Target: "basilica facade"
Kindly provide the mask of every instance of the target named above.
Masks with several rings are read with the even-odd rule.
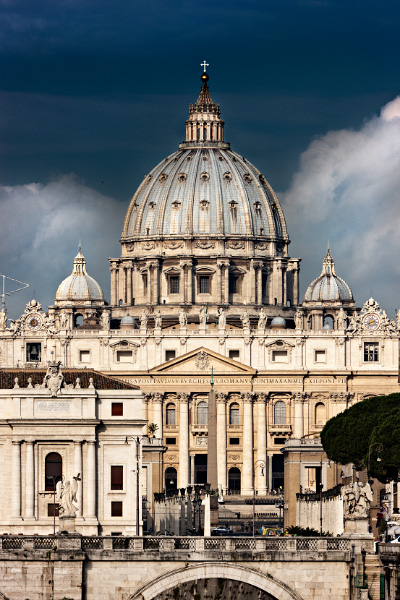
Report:
[[[74,260],[72,274],[58,286],[54,303],[46,312],[31,302],[19,320],[9,323],[4,312],[0,321],[0,369],[43,367],[56,360],[68,369],[90,369],[143,392],[142,411],[143,433],[151,432],[166,449],[162,462],[162,479],[167,488],[207,482],[208,398],[212,386],[216,394],[218,483],[223,493],[259,494],[285,486],[282,450],[288,440],[317,438],[327,420],[365,397],[399,391],[399,328],[372,297],[357,309],[350,286],[337,275],[330,249],[322,260],[321,274],[308,287],[304,298],[299,297],[299,260],[288,255],[290,242],[280,202],[263,174],[225,141],[220,106],[211,99],[207,74],[203,74],[201,92],[195,104],[189,106],[185,141],[146,176],[131,200],[123,226],[120,257],[110,259],[111,281],[110,302],[106,302],[100,286],[89,275],[81,248]],[[302,488],[315,489],[316,481],[312,468],[303,470]]]

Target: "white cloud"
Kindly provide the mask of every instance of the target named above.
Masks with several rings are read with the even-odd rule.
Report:
[[[88,271],[101,285],[106,298],[109,299],[109,283],[108,256],[119,256],[120,250],[118,241],[122,230],[123,218],[127,207],[115,199],[104,196],[87,186],[73,175],[65,175],[46,184],[30,184],[12,187],[0,187],[0,207],[3,226],[0,241],[1,271],[6,275],[30,283],[30,288],[24,292],[11,296],[8,301],[8,315],[14,318],[20,315],[24,308],[24,304],[35,295],[37,300],[46,306],[53,303],[56,290],[60,282],[71,273],[73,261],[80,239],[87,262]]]
[[[360,130],[331,131],[311,142],[307,150],[301,155],[299,169],[293,178],[291,186],[285,193],[280,194],[295,252],[302,257],[302,293],[308,283],[319,274],[328,239],[331,243],[332,253],[336,262],[336,270],[351,286],[358,306],[372,294],[393,315],[393,310],[400,305],[400,234],[400,159],[400,96],[382,108],[380,117],[375,117],[366,122]]]

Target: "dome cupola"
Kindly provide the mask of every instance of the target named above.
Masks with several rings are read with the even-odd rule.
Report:
[[[305,294],[303,304],[312,303],[320,303],[329,302],[334,304],[341,303],[354,303],[352,292],[347,283],[335,273],[335,264],[328,247],[328,250],[323,262],[321,275],[312,282],[308,287]]]
[[[78,253],[74,259],[73,270],[70,276],[65,279],[59,286],[56,293],[55,301],[55,305],[77,303],[90,303],[104,304],[104,300],[103,293],[98,283],[93,278],[88,275],[86,268],[86,262],[79,245]]]
[[[178,150],[165,158],[147,174],[131,200],[125,219],[121,239],[122,251],[120,259],[110,259],[111,275],[111,302],[115,316],[122,318],[128,313],[136,317],[144,306],[159,306],[165,323],[169,318],[172,323],[174,315],[168,305],[186,305],[190,311],[189,319],[197,322],[199,305],[223,305],[270,306],[269,315],[276,317],[282,305],[288,309],[298,303],[298,285],[299,259],[291,259],[288,254],[289,239],[284,216],[278,198],[262,173],[243,156],[233,151],[224,139],[224,125],[219,104],[214,103],[208,86],[209,76],[204,71],[201,77],[201,89],[197,101],[189,106],[189,116],[185,123],[186,135]]]

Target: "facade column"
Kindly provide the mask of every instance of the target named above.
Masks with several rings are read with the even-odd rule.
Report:
[[[179,396],[179,460],[178,488],[186,488],[189,483],[189,437],[188,424],[189,426],[188,417],[188,393],[181,393]]]
[[[89,518],[96,518],[96,445],[95,441],[87,441],[87,473],[86,482],[87,504],[87,512],[86,516]]]
[[[294,439],[301,439],[304,434],[303,409],[303,393],[299,392],[293,396],[294,406],[294,428],[293,435]]]
[[[75,440],[74,445],[74,476],[78,476],[80,474],[82,481],[78,481],[77,502],[77,507],[78,505],[76,516],[78,517],[82,517],[82,501],[83,497],[82,493],[83,489],[83,476],[82,453],[82,446],[80,441],[76,442]]]
[[[287,303],[287,270],[285,266],[282,266],[282,303],[285,307]]]
[[[132,304],[132,272],[133,264],[130,260],[127,264],[126,278],[127,280],[127,290],[126,301],[129,306]]]
[[[227,395],[220,392],[216,394],[217,412],[217,461],[218,485],[221,486],[224,495],[227,491],[227,438],[226,433],[227,429],[226,408]]]
[[[190,484],[192,487],[195,483],[194,479],[195,469],[195,455],[191,455],[190,458]]]
[[[162,403],[163,397],[161,393],[157,392],[151,395],[153,405],[153,423],[158,426],[154,435],[158,438],[163,438],[163,420]]]
[[[151,267],[149,263],[147,265],[147,300],[148,304],[151,304],[152,300],[152,276]]]
[[[113,262],[110,267],[111,275],[111,305],[116,306],[117,304],[117,268],[115,263]]]
[[[243,403],[243,461],[242,484],[242,489],[241,493],[244,495],[252,495],[253,491],[253,474],[254,470],[253,459],[253,417],[252,413],[253,407],[253,395],[251,392],[242,393]]]
[[[270,491],[272,490],[273,482],[273,476],[272,478],[273,472],[273,455],[271,454],[269,455],[268,456],[268,486]]]
[[[32,441],[26,441],[26,462],[25,485],[25,512],[26,518],[34,518],[34,501],[35,497],[34,474],[34,445]]]
[[[186,298],[188,303],[191,304],[193,303],[193,286],[192,261],[187,261],[187,294]]]
[[[182,260],[179,265],[180,267],[179,289],[180,302],[182,303],[186,303],[186,290],[185,275],[185,271],[186,263]]]
[[[118,272],[118,283],[119,297],[117,298],[118,302],[118,304],[121,299],[123,304],[126,304],[126,294],[125,296],[126,288],[126,277],[125,270],[123,266],[123,264],[120,264]]]
[[[259,393],[257,396],[257,401],[256,405],[257,409],[257,456],[256,479],[256,493],[262,496],[266,495],[267,489],[266,480],[267,482],[267,465],[266,428],[266,397],[264,393]]]
[[[293,305],[297,305],[298,304],[299,296],[299,271],[298,264],[296,264],[296,266],[293,271]]]
[[[11,491],[12,489],[11,508],[11,514],[13,519],[20,519],[21,515],[21,441],[12,441],[12,474],[13,472]]]
[[[250,291],[249,302],[252,303],[256,303],[256,263],[253,261],[251,261],[251,270],[250,272],[251,276],[250,287]]]

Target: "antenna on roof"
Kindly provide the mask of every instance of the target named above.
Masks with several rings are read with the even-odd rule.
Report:
[[[7,276],[0,273],[0,277],[2,278],[2,291],[0,295],[1,297],[1,311],[6,312],[6,304],[5,297],[29,287],[29,284]],[[21,285],[16,288],[5,292],[5,281],[6,279]]]

